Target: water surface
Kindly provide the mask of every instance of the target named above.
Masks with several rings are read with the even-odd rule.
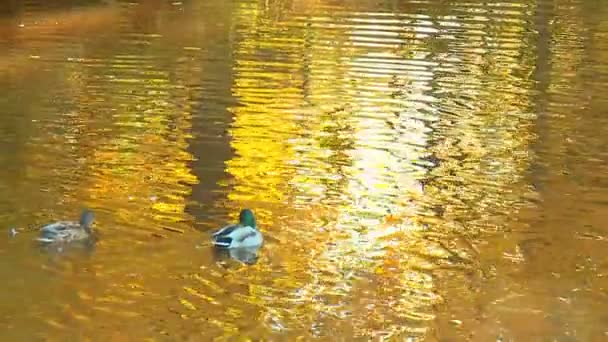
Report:
[[[608,256],[607,248],[608,171],[605,127],[608,123],[608,9],[593,0],[514,0],[490,4],[476,1],[53,1],[6,1],[0,8],[0,157],[0,228],[7,236],[0,240],[0,276],[5,283],[0,295],[0,337],[5,340],[56,339],[168,340],[242,336],[275,340],[412,338],[416,340],[526,340],[589,341],[607,338]],[[209,232],[236,217],[243,206],[254,209],[267,242],[250,265],[237,259],[250,256],[217,254],[209,245]],[[32,242],[39,225],[58,219],[77,218],[83,206],[97,211],[95,228],[101,237],[93,248],[42,249]],[[8,237],[11,226],[20,230],[16,237]]]

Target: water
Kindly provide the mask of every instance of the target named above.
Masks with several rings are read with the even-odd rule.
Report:
[[[608,9],[593,0],[514,0],[491,4],[474,1],[140,1],[6,1],[0,5],[0,164],[0,230],[7,232],[0,242],[0,336],[3,340],[58,339],[168,340],[244,336],[276,340],[396,338],[400,340],[526,340],[589,341],[606,339],[608,283],[607,243],[608,171],[605,128],[608,123]],[[267,242],[257,255],[216,254],[209,244],[209,232],[236,217],[243,206],[254,209]],[[32,242],[40,225],[59,219],[76,219],[84,206],[97,211],[95,229],[101,237],[94,248],[42,249]]]

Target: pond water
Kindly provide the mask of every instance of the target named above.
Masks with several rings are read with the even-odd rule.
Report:
[[[205,340],[214,337],[245,337],[276,340],[308,339],[339,340],[392,338],[411,341],[504,340],[600,341],[608,338],[608,141],[608,7],[595,0],[417,1],[292,0],[242,1],[79,1],[5,0],[0,7],[0,233],[0,279],[0,339]],[[84,206],[95,210],[98,240],[94,247],[42,248],[33,242],[39,226],[59,219],[76,219]],[[255,255],[217,253],[209,244],[210,231],[235,220],[244,206],[253,209],[267,242]]]

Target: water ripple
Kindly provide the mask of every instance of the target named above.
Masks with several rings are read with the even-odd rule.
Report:
[[[1,336],[8,339],[108,337],[112,339],[195,339],[249,337],[254,339],[367,338],[432,338],[436,331],[468,330],[486,306],[469,304],[467,329],[453,329],[455,318],[445,328],[445,306],[480,299],[484,282],[499,276],[495,268],[483,266],[485,244],[501,248],[509,242],[487,243],[514,230],[529,229],[525,214],[541,205],[539,168],[555,167],[535,155],[564,156],[563,172],[578,172],[592,195],[602,180],[576,165],[583,159],[600,171],[606,158],[600,136],[547,146],[537,142],[542,135],[559,140],[543,130],[543,121],[556,120],[572,132],[591,129],[570,119],[573,110],[597,112],[608,74],[603,59],[605,30],[599,21],[584,30],[577,20],[589,14],[553,16],[565,8],[513,0],[496,3],[416,1],[380,4],[360,2],[246,1],[233,2],[110,2],[68,8],[32,1],[7,8],[9,19],[0,23],[0,87],[6,95],[0,101],[0,148],[14,153],[0,156],[1,223],[24,227],[21,241],[0,244],[0,253],[15,256],[0,263],[14,298],[26,298],[26,305],[2,297],[0,325],[11,319]],[[33,228],[47,221],[76,216],[83,205],[97,210],[100,239],[94,250],[28,256]],[[215,253],[208,244],[208,231],[232,220],[242,207],[253,207],[267,240],[259,255],[245,263],[229,253]],[[524,263],[534,248],[522,247],[502,254]],[[545,37],[542,16],[550,16],[551,36]],[[599,237],[597,231],[578,236]]]

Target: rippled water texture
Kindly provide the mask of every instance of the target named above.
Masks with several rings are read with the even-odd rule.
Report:
[[[7,1],[0,5],[0,230],[7,233],[0,240],[0,340],[28,340],[45,337],[57,340],[92,338],[103,340],[206,340],[212,337],[244,336],[275,340],[309,339],[344,340],[395,337],[399,340],[512,340],[598,341],[608,339],[608,233],[604,222],[608,219],[608,137],[608,6],[596,0],[426,1],[239,1]],[[49,251],[33,243],[37,226],[59,219],[76,219],[84,206],[97,211],[98,244]],[[235,219],[242,207],[253,208],[267,242],[256,255],[216,253],[208,243],[211,230]]]

